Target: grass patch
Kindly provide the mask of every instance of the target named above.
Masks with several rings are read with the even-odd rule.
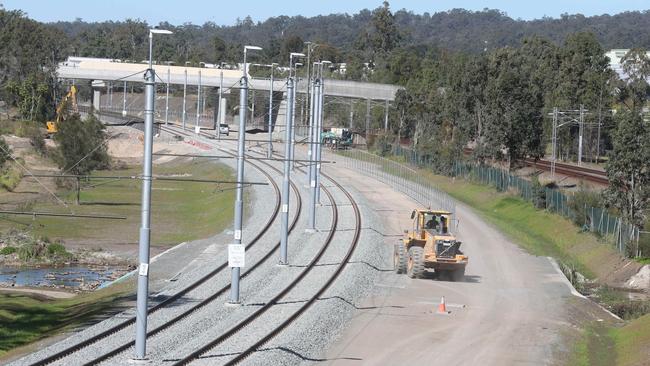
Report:
[[[0,187],[8,191],[13,191],[17,187],[21,180],[23,176],[22,170],[15,164],[7,163],[2,170],[0,177]],[[25,163],[21,161],[21,165]]]
[[[456,199],[472,207],[484,218],[532,254],[542,256],[550,256],[555,258],[589,278],[597,277],[603,273],[602,263],[611,256],[618,255],[615,250],[591,234],[580,231],[573,223],[558,215],[549,212],[536,209],[533,204],[514,195],[506,193],[497,193],[492,187],[436,175],[423,171],[421,172]]]
[[[92,180],[82,183],[82,190],[80,196],[80,205],[71,204],[69,210],[54,202],[36,202],[30,207],[35,211],[57,212],[83,214],[96,214],[126,216],[127,220],[107,220],[46,217],[18,217],[12,222],[4,221],[0,223],[0,230],[7,230],[19,223],[31,228],[32,233],[37,236],[68,242],[88,243],[90,248],[100,248],[104,243],[136,244],[139,236],[140,218],[141,181],[137,179],[125,179],[123,180]],[[153,181],[151,219],[152,245],[167,247],[185,241],[208,237],[222,230],[231,223],[233,212],[234,192],[232,185],[205,183],[160,181]],[[234,180],[232,170],[226,166],[204,161],[177,161],[155,166],[153,171],[156,176],[179,175],[189,178],[221,180]],[[100,171],[93,174],[104,176],[137,176],[142,173],[140,166],[126,169],[110,171]],[[69,202],[74,202],[76,191],[62,188],[56,193]]]
[[[590,325],[585,329],[581,338],[577,343],[568,365],[585,366],[608,366],[612,365],[627,366],[650,365],[650,332],[650,314],[631,321],[623,327],[610,328],[598,323]]]
[[[19,347],[62,331],[70,329],[90,321],[115,305],[116,301],[133,292],[134,286],[133,281],[128,281],[91,293],[83,294],[70,299],[60,300],[54,300],[37,295],[18,293],[0,293],[0,356],[5,355],[9,350]]]

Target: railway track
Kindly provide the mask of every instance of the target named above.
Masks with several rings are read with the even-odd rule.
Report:
[[[591,168],[584,167],[566,163],[556,162],[555,165],[555,172],[559,174],[584,180],[603,185],[609,185],[609,181],[605,171]],[[550,172],[552,171],[552,161],[542,159],[538,160],[528,158],[524,159],[524,163],[528,166]],[[464,148],[465,155],[471,155],[474,150],[470,148]]]
[[[48,356],[29,365],[34,366],[41,366],[50,364],[63,359],[119,332],[131,325],[135,324],[135,315],[83,341]],[[193,283],[161,302],[150,308],[148,314],[151,315],[172,304],[224,270],[229,268],[226,261]],[[251,241],[246,245],[246,249],[250,249],[262,238],[272,225],[280,211],[280,191],[272,176],[258,165],[254,163],[247,162],[253,167],[264,175],[269,181],[275,192],[275,203],[271,217]],[[155,335],[210,302],[229,289],[229,284],[190,309],[174,317],[172,322],[164,324],[148,332],[148,336]],[[133,345],[135,341],[131,341],[86,363],[86,365],[96,364],[117,354]],[[290,226],[290,231],[295,227],[301,212],[302,202],[298,188],[291,182],[292,188],[297,198],[297,210]],[[270,257],[279,247],[279,241],[263,258],[245,272],[242,277],[246,276]]]
[[[257,310],[228,330],[173,364],[174,366],[187,365],[200,358],[225,341],[241,331],[254,321],[261,318],[264,313],[271,309],[288,294],[318,265],[320,260],[329,247],[334,237],[338,223],[338,206],[330,190],[321,184],[322,189],[330,200],[333,213],[332,224],[324,245],[303,271],[282,290],[270,300]],[[326,280],[324,284],[298,309],[267,334],[260,338],[247,348],[225,364],[230,365],[237,364],[254,353],[261,347],[279,334],[297,319],[315,303],[336,280],[346,266],[355,250],[359,240],[361,231],[361,218],[360,211],[356,202],[350,193],[340,184],[329,176],[322,174],[344,193],[354,211],[355,221],[354,235],[350,245],[345,255],[336,269]]]
[[[600,170],[578,166],[570,164],[555,162],[555,172],[564,175],[589,181],[595,183],[605,185],[609,185],[609,181],[606,172]],[[547,160],[542,160],[526,159],[525,163],[529,166],[542,169],[542,170],[550,172],[552,168],[552,162]]]

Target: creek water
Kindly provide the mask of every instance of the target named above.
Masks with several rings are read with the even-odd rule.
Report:
[[[22,286],[35,287],[42,286],[49,287],[62,286],[74,288],[79,286],[84,283],[90,283],[97,282],[101,285],[114,280],[119,270],[115,268],[105,267],[94,267],[92,268],[80,266],[40,267],[16,267],[0,266],[0,283],[4,286]]]

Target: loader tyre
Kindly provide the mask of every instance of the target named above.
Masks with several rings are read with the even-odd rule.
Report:
[[[424,259],[423,248],[416,246],[412,246],[408,251],[407,274],[410,278],[422,278],[424,273]]]
[[[397,274],[402,274],[406,273],[407,265],[407,254],[406,249],[404,243],[400,241],[394,245],[394,269]]]
[[[451,272],[451,279],[455,282],[461,282],[464,280],[465,274],[465,267],[463,266],[464,267],[454,270],[456,271]]]

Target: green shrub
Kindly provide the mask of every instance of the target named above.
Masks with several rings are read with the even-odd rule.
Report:
[[[36,259],[42,255],[43,250],[43,246],[37,242],[33,242],[29,243],[26,243],[19,247],[17,251],[19,259],[26,261],[31,261]]]
[[[531,181],[531,189],[533,197],[533,203],[536,208],[541,209],[546,209],[546,191],[545,187],[541,184],[537,175],[533,175]]]
[[[21,181],[23,176],[22,171],[19,167],[12,165],[2,170],[2,175],[0,175],[0,186],[10,192],[14,190]]]
[[[69,259],[73,256],[72,255],[71,253],[67,251],[64,245],[60,243],[49,243],[51,244],[47,244],[46,250],[46,254],[48,258],[53,259]]]
[[[578,191],[569,197],[568,204],[573,213],[572,217],[575,224],[581,227],[589,226],[591,223],[588,214],[588,209],[592,207],[602,207],[603,205],[600,193],[587,190],[584,186],[581,185]]]
[[[17,249],[15,247],[11,246],[7,246],[0,249],[0,255],[9,255],[15,253]]]
[[[4,166],[4,165],[11,157],[12,151],[11,149],[4,138],[4,137],[0,136],[0,167]]]

